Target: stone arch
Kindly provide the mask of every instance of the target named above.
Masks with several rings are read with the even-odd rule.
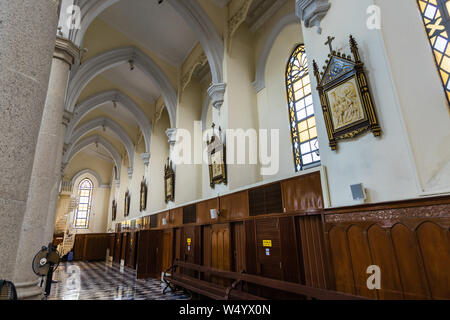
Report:
[[[77,128],[73,133],[66,142],[69,146],[67,152],[70,153],[72,148],[84,135],[93,130],[100,127],[107,127],[115,133],[126,149],[129,160],[129,171],[132,170],[134,162],[134,146],[133,142],[124,129],[118,124],[114,121],[109,118],[105,117],[101,117],[90,121]]]
[[[266,87],[265,73],[267,62],[272,48],[279,34],[289,25],[297,23],[300,24],[301,22],[299,18],[294,14],[290,14],[281,18],[274,27],[271,32],[268,36],[265,42],[259,57],[256,68],[255,80],[253,84],[257,93]]]
[[[218,84],[223,82],[223,68],[224,46],[222,38],[210,18],[198,3],[197,0],[166,0],[169,4],[186,22],[197,35],[202,46],[205,52],[209,62],[214,83]],[[84,35],[92,21],[102,12],[121,0],[81,0],[79,5],[81,10],[81,18],[80,29],[75,31],[70,34],[70,38],[76,45],[81,46],[83,41]]]
[[[83,169],[75,174],[72,178],[71,180],[71,184],[74,185],[75,181],[81,176],[85,174],[89,174],[93,176],[96,180],[98,185],[100,188],[104,186],[103,185],[101,177],[97,172],[91,169]]]
[[[146,115],[138,105],[127,95],[119,90],[112,90],[93,95],[82,102],[74,108],[74,116],[68,126],[66,133],[65,140],[68,141],[72,135],[76,127],[85,115],[103,104],[110,102],[114,102],[119,103],[132,113],[142,132],[145,141],[146,151],[148,153],[150,152],[151,134],[152,130],[151,129],[152,126]]]
[[[169,113],[171,122],[171,126],[175,126],[177,101],[177,94],[175,88],[160,67],[149,57],[136,47],[131,46],[112,50],[102,53],[84,62],[71,77],[68,88],[65,110],[73,112],[76,103],[82,91],[94,77],[109,69],[127,62],[132,59],[135,65],[141,69],[155,84],[161,92],[163,98]]]
[[[80,152],[85,148],[93,144],[97,143],[102,145],[110,154],[113,159],[119,173],[121,168],[122,159],[119,152],[117,150],[108,140],[103,137],[99,135],[95,135],[87,138],[83,140],[79,141],[69,150],[65,153],[63,158],[63,162],[65,166]]]

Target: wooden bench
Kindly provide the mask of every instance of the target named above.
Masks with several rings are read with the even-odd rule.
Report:
[[[368,298],[343,293],[335,291],[310,287],[299,284],[277,280],[250,274],[219,270],[199,265],[184,262],[176,260],[172,266],[164,273],[163,280],[167,285],[166,289],[169,288],[174,291],[179,287],[184,289],[215,300],[265,300],[264,298],[250,294],[242,290],[242,285],[246,283],[278,290],[306,297],[307,299],[328,300],[365,300]],[[211,276],[218,278],[225,279],[233,281],[232,285],[227,287],[208,281],[202,280],[200,275],[203,275],[203,279],[210,279]],[[198,273],[198,277],[194,277],[180,272],[180,268],[184,270],[190,270]],[[170,271],[170,275],[166,274]],[[237,289],[240,285],[241,289]]]

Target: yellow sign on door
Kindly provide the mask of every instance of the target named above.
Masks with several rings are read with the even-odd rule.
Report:
[[[272,241],[270,240],[263,240],[263,246],[266,247],[272,247]]]
[[[191,238],[187,238],[187,244],[190,245],[192,241]]]

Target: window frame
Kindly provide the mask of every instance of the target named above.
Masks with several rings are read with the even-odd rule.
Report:
[[[438,75],[440,79],[446,100],[450,107],[450,0],[436,0],[436,10],[432,20],[427,15],[427,10],[430,0],[416,0],[417,5],[428,42],[432,52],[433,59],[437,69]],[[444,51],[439,50],[436,46],[439,37],[447,41]],[[447,70],[442,67],[444,60],[447,62]],[[432,28],[433,34],[429,35],[430,25],[437,28]],[[437,38],[433,44],[432,40],[435,36]],[[422,9],[421,3],[425,3],[425,5]],[[443,55],[439,60],[438,54]],[[444,77],[448,77],[445,81]]]
[[[290,129],[295,171],[298,172],[321,165],[319,139],[318,141],[317,120],[314,108],[314,104],[312,94],[312,88],[310,72],[307,64],[308,60],[305,49],[305,45],[302,43],[296,46],[289,57],[285,72],[285,84],[288,104],[289,122]],[[311,119],[314,119],[314,125],[310,127],[308,123],[307,131],[315,128],[316,132],[316,136],[301,143],[300,134],[306,131],[300,132],[299,127],[300,123],[307,122]],[[305,100],[310,97],[311,104],[305,106],[304,108],[306,113],[308,107],[312,107],[312,114],[306,114],[306,117],[298,119],[298,114],[297,105],[300,101]],[[309,93],[302,96],[300,99],[296,100],[295,92],[295,85],[307,77],[309,77],[309,83],[304,85],[302,81],[302,89],[309,87]],[[307,71],[297,79],[292,74],[292,67],[296,61],[298,61],[302,72],[303,70]],[[302,153],[302,144],[310,143],[310,148],[315,139],[317,143],[317,148],[312,151]],[[311,155],[312,160],[314,158],[313,154],[317,152],[319,159],[304,165],[303,158],[306,155]],[[301,52],[301,59],[298,58]]]
[[[94,185],[91,179],[87,178],[83,178],[80,182],[78,186],[78,203],[77,208],[74,219],[74,228],[77,230],[84,230],[89,229],[90,221],[90,217],[92,206],[92,201],[94,189]],[[88,202],[82,204],[87,204],[87,209],[85,210],[80,210],[80,206],[81,204],[80,200],[81,196],[81,192],[87,190],[89,191],[88,200]],[[81,219],[82,218],[78,218],[79,211],[86,212],[86,217]],[[84,226],[78,226],[77,223],[78,220],[86,220],[86,222]],[[90,185],[90,188],[82,188],[82,186],[85,181],[88,181]]]

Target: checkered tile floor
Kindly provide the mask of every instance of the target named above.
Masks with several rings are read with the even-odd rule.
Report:
[[[56,271],[53,278],[57,283],[53,283],[49,300],[186,300],[190,298],[181,294],[174,294],[169,291],[163,295],[163,290],[166,285],[159,280],[154,279],[140,280],[136,280],[136,271],[126,267],[122,267],[118,264],[110,262],[94,262],[90,263],[82,262],[72,262],[68,263],[62,263]]]

